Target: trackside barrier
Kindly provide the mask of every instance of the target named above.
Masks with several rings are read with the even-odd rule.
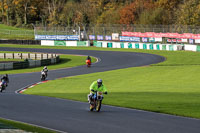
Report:
[[[93,46],[97,47],[110,48],[127,48],[140,49],[155,50],[159,50],[176,51],[181,50],[192,51],[196,51],[200,52],[200,47],[199,45],[185,44],[162,44],[156,43],[158,44],[148,43],[142,43],[126,42],[122,42],[104,41],[93,41]],[[90,46],[90,42],[88,41],[63,41],[45,40],[41,40],[41,45],[44,46]],[[0,55],[0,57],[2,56],[4,55]]]
[[[26,59],[23,61],[7,63],[0,63],[0,70],[4,70],[19,69],[33,67],[38,67],[52,64],[56,64],[56,63],[60,62],[60,58],[59,55],[53,54],[45,54],[41,53],[43,54],[35,53],[36,54],[30,53],[0,53],[0,58],[7,59]]]
[[[23,61],[25,62],[14,62],[13,65],[13,69],[15,69],[28,68],[29,66],[29,62],[27,61]]]
[[[200,47],[199,45],[185,44],[162,44],[156,43],[158,44],[148,43],[141,43],[125,42],[118,42],[102,41],[94,41],[94,46],[97,47],[111,48],[112,45],[112,48],[129,48],[138,49],[155,50],[159,50],[176,51],[182,50],[189,51],[199,51],[200,53]]]

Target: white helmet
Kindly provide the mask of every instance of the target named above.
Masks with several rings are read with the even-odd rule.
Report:
[[[103,82],[102,79],[98,79],[97,82],[98,83],[102,83]]]

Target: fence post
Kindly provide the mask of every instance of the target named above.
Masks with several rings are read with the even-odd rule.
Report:
[[[11,53],[13,54],[13,59],[15,59],[14,54],[15,53]]]
[[[6,59],[6,53],[4,53],[4,59]]]

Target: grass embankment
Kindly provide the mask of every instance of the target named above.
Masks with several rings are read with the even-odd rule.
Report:
[[[61,62],[57,64],[52,65],[48,65],[48,69],[51,70],[58,69],[67,68],[83,65],[85,65],[85,62],[86,56],[82,56],[70,55],[60,55]],[[5,73],[10,74],[23,73],[34,72],[38,72],[42,70],[43,66],[39,67],[33,68],[20,69],[12,70],[0,71],[0,74],[7,74]],[[96,62],[96,58],[92,57],[90,58],[92,58],[92,62]],[[9,60],[14,60],[12,59],[5,59],[7,62]],[[10,53],[12,52],[8,52],[4,51],[6,53]],[[3,59],[1,59],[0,60],[1,61],[5,60]],[[18,51],[17,53],[19,53]]]
[[[200,73],[198,73],[200,66],[200,53],[182,51],[184,52],[157,51],[135,50],[131,49],[127,50],[120,50],[125,51],[133,51],[149,53],[162,55],[166,57],[166,61],[161,63],[152,65],[148,67],[139,67],[117,70],[77,76],[55,80],[49,82],[35,87],[25,91],[26,94],[30,94],[47,96],[56,97],[75,100],[82,101],[87,101],[86,97],[89,92],[89,87],[92,82],[93,81],[99,78],[102,78],[109,91],[108,96],[105,96],[103,103],[105,104],[124,107],[133,108],[152,111],[177,115],[191,117],[200,118],[200,112],[199,114],[200,106],[200,83],[199,81]]]
[[[51,131],[43,128],[41,128],[34,126],[22,123],[9,120],[0,119],[0,129],[11,129],[7,132],[12,132],[13,130],[13,133],[15,129],[19,129],[24,131],[38,133],[56,133],[55,131]]]
[[[34,30],[25,29],[21,28],[17,28],[15,27],[9,26],[2,24],[0,24],[0,39],[12,39],[10,40],[14,39],[13,40],[18,39],[22,39],[31,40],[29,39],[33,40],[34,38]]]

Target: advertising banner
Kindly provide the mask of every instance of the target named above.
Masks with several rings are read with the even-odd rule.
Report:
[[[134,42],[140,42],[140,37],[130,37],[124,36],[120,36],[120,41]]]
[[[86,41],[77,41],[77,46],[86,46]]]
[[[188,42],[188,40],[186,39],[181,39],[181,42]]]
[[[195,43],[200,43],[200,39],[195,39]]]
[[[77,35],[67,35],[68,37],[67,41],[68,40],[75,40],[73,41],[78,40],[79,40],[79,36]],[[60,36],[59,34],[58,36]]]
[[[144,33],[138,32],[129,32],[123,31],[122,34],[122,36],[137,37],[149,37],[160,38],[164,37],[171,38],[177,38],[192,39],[200,39],[200,34],[186,33],[182,34],[176,33],[162,33],[148,32]]]
[[[105,36],[105,40],[112,40],[112,36]]]
[[[79,36],[77,35],[35,35],[35,39],[38,40],[79,40]]]
[[[119,33],[112,33],[112,40],[119,40]]]
[[[193,34],[193,39],[200,39],[200,34]]]
[[[97,40],[103,40],[103,35],[97,35]]]
[[[151,37],[149,38],[149,42],[155,42],[155,38]]]
[[[194,43],[194,39],[189,39],[189,43],[192,44]]]
[[[148,42],[148,38],[147,37],[143,37],[142,40],[142,42]]]
[[[35,35],[35,40],[45,40],[46,38],[46,36],[44,35]]]
[[[162,42],[162,38],[155,38],[155,42]]]
[[[66,46],[66,41],[54,41],[54,45],[57,46]]]
[[[68,40],[68,36],[66,35],[60,35],[58,36],[57,34],[57,40]]]
[[[95,40],[95,38],[96,40],[95,35],[89,35],[89,40]]]
[[[181,39],[167,39],[167,42],[181,42]]]
[[[46,40],[57,40],[57,35],[46,35]]]

